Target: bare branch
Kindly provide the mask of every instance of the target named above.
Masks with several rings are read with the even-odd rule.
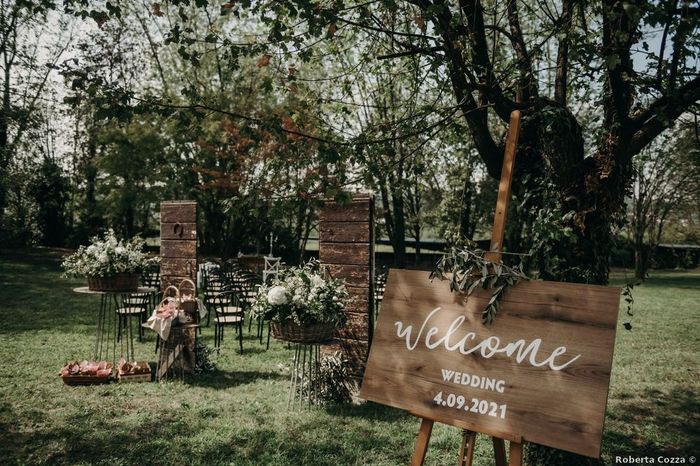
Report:
[[[644,111],[635,116],[631,121],[632,133],[629,149],[629,156],[634,155],[668,127],[679,117],[693,105],[700,101],[700,77],[696,77],[681,87],[672,94],[659,98]]]
[[[563,7],[562,14],[559,21],[563,35],[562,39],[559,41],[557,55],[557,68],[555,82],[555,100],[562,105],[566,105],[567,95],[568,79],[569,51],[570,33],[572,26],[573,11],[574,5],[574,0],[564,0],[562,6]]]
[[[521,103],[537,97],[538,91],[533,72],[531,59],[524,41],[517,8],[516,0],[509,0],[507,3],[508,20],[510,28],[510,33],[508,36],[515,51],[518,60],[519,77],[516,100]]]

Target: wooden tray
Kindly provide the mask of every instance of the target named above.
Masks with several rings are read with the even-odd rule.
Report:
[[[131,383],[152,382],[152,372],[147,373],[133,374],[124,374],[118,373],[118,379],[120,383]]]
[[[110,376],[101,376],[101,377],[94,375],[71,375],[67,376],[60,376],[65,384],[73,386],[80,385],[90,385],[103,384],[109,381]]]

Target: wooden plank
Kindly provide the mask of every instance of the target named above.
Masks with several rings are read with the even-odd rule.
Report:
[[[369,314],[370,312],[370,290],[366,287],[358,287],[346,286],[349,296],[349,300],[345,308],[346,312]]]
[[[162,261],[160,270],[162,275],[181,276],[193,276],[197,269],[197,259],[167,258],[167,260]]]
[[[346,313],[347,319],[346,325],[336,331],[336,337],[341,338],[359,340],[367,340],[369,336],[369,313],[355,313],[349,312]]]
[[[476,433],[470,430],[464,430],[460,450],[460,457],[459,466],[472,466],[475,447],[476,437]]]
[[[330,275],[335,278],[339,278],[345,280],[346,286],[363,286],[367,287],[370,282],[370,267],[367,265],[350,265],[328,264],[324,264]]]
[[[197,251],[196,250],[196,242],[187,240],[162,240],[160,247],[160,256],[163,258],[182,258],[189,259],[196,258]]]
[[[196,218],[197,204],[193,201],[169,201],[167,202],[161,202],[160,210],[161,214],[161,223],[196,223]]]
[[[507,466],[507,460],[505,450],[505,441],[501,438],[495,437],[491,437],[493,445],[494,452],[495,466]]]
[[[450,292],[448,281],[429,281],[426,272],[391,269],[360,394],[362,398],[408,410],[419,416],[485,433],[507,439],[513,437],[593,457],[599,456],[619,303],[619,288],[565,283],[535,281],[521,283],[506,292],[501,303],[501,310],[490,328],[482,324],[481,313],[490,298],[490,290],[479,290],[467,299],[462,295]],[[464,396],[465,402],[462,410],[435,403],[438,392],[446,402],[447,395]],[[478,411],[481,400],[488,410],[485,414]],[[477,400],[476,412],[470,411],[473,398]]]
[[[366,221],[360,222],[349,222],[345,221],[339,222],[319,222],[319,237],[321,243],[334,243],[338,242],[355,243],[369,243],[371,238],[370,227],[367,217]]]
[[[363,198],[355,198],[350,204],[339,204],[333,201],[327,201],[319,214],[319,220],[322,222],[334,222],[338,221],[347,222],[367,222],[370,217],[370,209],[372,202],[367,196]]]
[[[178,240],[196,240],[196,223],[161,223],[160,236],[161,240],[169,240],[173,239]]]
[[[522,443],[511,442],[509,450],[510,455],[509,462],[509,466],[522,466],[523,462],[523,447]]]
[[[325,264],[360,265],[368,265],[370,261],[370,253],[371,247],[369,243],[321,243],[319,250],[319,257],[321,262]]]
[[[169,369],[171,368],[175,361],[179,358],[182,351],[182,347],[180,345],[176,345],[172,350],[168,352],[167,357],[159,367],[156,376],[156,380],[160,381],[166,374]],[[165,345],[166,343],[161,340],[161,344]],[[161,351],[165,351],[162,348]]]
[[[422,466],[424,462],[434,422],[432,420],[423,418],[421,421],[419,432],[411,461],[411,466]]]
[[[499,260],[501,256],[500,252],[503,250],[503,243],[507,213],[510,196],[513,172],[518,141],[520,130],[520,120],[521,116],[520,111],[514,110],[511,114],[500,181],[490,246],[490,250],[495,252],[484,255],[488,260],[495,261]]]
[[[189,279],[194,281],[194,277],[190,277],[182,275],[180,276],[161,276],[161,289],[165,289],[168,286],[173,286],[178,287],[183,280]]]

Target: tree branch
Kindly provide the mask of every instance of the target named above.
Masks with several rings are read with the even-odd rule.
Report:
[[[624,9],[623,2],[619,0],[603,0],[603,56],[607,70],[607,84],[609,88],[606,97],[606,126],[610,128],[627,123],[632,102],[632,91],[629,78],[634,75],[633,66],[630,53],[630,49],[637,26],[630,18]]]
[[[566,105],[567,96],[568,76],[569,52],[570,33],[572,26],[573,11],[574,5],[574,0],[564,0],[562,4],[562,14],[559,21],[563,34],[563,38],[559,41],[557,55],[557,68],[555,82],[555,100],[562,105]]]
[[[632,136],[629,148],[630,157],[638,153],[645,146],[668,127],[679,117],[693,105],[700,101],[700,77],[696,77],[681,87],[673,94],[659,98],[644,111],[635,116],[631,122]]]
[[[516,53],[519,72],[519,76],[516,100],[521,103],[530,100],[530,97],[538,97],[538,91],[533,72],[531,59],[524,41],[517,8],[516,0],[509,0],[507,3],[507,11],[510,33],[508,36]]]
[[[506,98],[500,85],[497,81],[489,55],[488,44],[486,38],[486,32],[482,6],[480,0],[459,0],[459,6],[466,19],[460,26],[465,30],[467,38],[471,44],[472,61],[476,74],[479,79],[479,90],[484,93],[493,104],[497,114],[504,122],[509,121],[510,113],[516,108],[515,103]],[[444,23],[445,13],[451,17],[448,5],[442,2],[443,9],[441,28],[451,28],[450,22]]]

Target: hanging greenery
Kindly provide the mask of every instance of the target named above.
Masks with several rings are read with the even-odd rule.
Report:
[[[500,307],[500,302],[508,288],[523,280],[529,280],[528,276],[522,271],[522,266],[509,266],[502,263],[489,260],[485,258],[486,251],[480,249],[460,248],[454,248],[450,249],[438,262],[430,275],[430,279],[450,280],[450,290],[471,295],[478,287],[492,290],[491,298],[482,312],[482,320],[487,327],[492,324]]]

